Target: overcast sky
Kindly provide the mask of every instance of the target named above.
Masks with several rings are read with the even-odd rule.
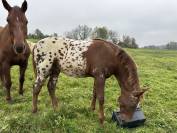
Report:
[[[70,30],[81,24],[81,25],[85,24],[91,27],[100,26],[105,26],[111,29],[117,31],[121,35],[129,35],[136,38],[137,42],[140,46],[151,45],[158,45],[165,44],[170,41],[177,41],[177,0],[27,0],[29,7],[27,12],[27,16],[29,21],[29,25],[28,26],[29,32],[33,32],[38,27],[43,33],[51,34],[55,32],[61,35],[65,32]],[[0,1],[0,25],[5,26],[6,22],[7,11],[3,7]],[[12,5],[20,5],[24,0],[6,0]]]

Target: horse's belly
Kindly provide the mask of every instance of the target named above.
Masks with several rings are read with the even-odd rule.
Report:
[[[85,77],[86,73],[85,70],[86,72],[86,62],[85,60],[81,61],[81,62],[77,60],[77,61],[60,62],[61,69],[61,73],[62,72],[67,75],[69,76],[76,77]]]
[[[83,55],[83,53],[87,51],[89,46],[90,46],[92,42],[90,41],[73,41],[75,42],[71,42],[68,44],[68,48],[63,57],[62,56],[61,58],[62,54],[60,54],[58,58],[59,58],[59,62],[61,67],[61,71],[67,75],[77,77],[84,77],[86,74],[86,59]],[[62,48],[60,51],[63,52]]]

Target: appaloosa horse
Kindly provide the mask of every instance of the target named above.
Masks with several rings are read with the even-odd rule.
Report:
[[[2,0],[2,2],[5,8],[8,12],[8,15],[7,20],[8,24],[3,28],[0,29],[0,75],[2,82],[3,85],[6,89],[6,99],[7,101],[11,101],[11,97],[10,93],[11,83],[10,69],[12,65],[19,65],[20,67],[20,75],[19,82],[20,80],[19,90],[19,94],[23,95],[23,87],[25,71],[27,67],[28,62],[28,58],[30,54],[30,50],[28,45],[25,40],[27,36],[27,19],[25,15],[25,13],[27,9],[27,3],[28,2],[24,1],[21,7],[12,7],[8,4],[6,0]]]
[[[37,101],[38,95],[44,82],[47,77],[49,77],[48,88],[49,93],[52,100],[52,104],[55,110],[57,106],[57,100],[55,94],[55,89],[57,80],[60,72],[62,72],[69,76],[80,77],[94,77],[94,82],[93,97],[91,105],[92,110],[95,110],[96,98],[99,102],[99,119],[101,124],[103,124],[104,118],[103,103],[104,105],[104,92],[105,80],[111,76],[111,75],[115,75],[121,88],[121,95],[118,100],[119,102],[121,114],[122,119],[129,120],[132,116],[139,102],[141,97],[145,91],[140,89],[139,81],[137,71],[136,65],[132,59],[124,50],[117,46],[109,42],[102,40],[98,39],[87,41],[72,40],[70,39],[59,37],[50,37],[39,41],[34,47],[33,52],[33,64],[35,69],[36,76],[36,80],[33,89],[33,113],[37,112]]]

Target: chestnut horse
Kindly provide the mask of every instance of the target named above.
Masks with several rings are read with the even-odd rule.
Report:
[[[6,0],[2,0],[3,5],[6,10],[8,11],[8,15],[7,20],[8,24],[3,28],[0,28],[0,76],[2,81],[2,85],[5,87],[6,91],[6,99],[7,101],[11,101],[10,88],[11,90],[11,79],[10,72],[11,66],[15,65],[19,65],[20,67],[20,72],[19,83],[20,81],[19,88],[19,94],[23,95],[23,89],[24,77],[28,62],[28,59],[30,54],[30,50],[28,45],[26,41],[27,35],[27,19],[25,15],[25,13],[27,9],[27,4],[26,0],[23,3],[21,7],[16,6],[12,7],[8,4]]]
[[[105,83],[106,79],[113,75],[116,77],[120,86],[121,90],[121,95],[118,100],[120,107],[121,116],[123,120],[127,121],[132,118],[132,116],[140,100],[140,98],[146,90],[140,89],[139,81],[137,72],[137,68],[133,60],[124,50],[112,43],[102,40],[98,39],[87,41],[74,40],[60,37],[50,37],[44,39],[40,41],[34,46],[33,53],[33,62],[34,68],[36,75],[36,80],[33,89],[33,113],[37,112],[37,100],[38,96],[43,84],[47,77],[49,77],[48,85],[47,85],[54,109],[57,107],[57,99],[55,95],[55,89],[57,80],[60,72],[62,72],[69,76],[80,77],[94,77],[93,97],[91,105],[92,110],[95,110],[96,98],[99,102],[99,119],[101,124],[103,124],[104,118],[103,103],[104,105],[104,91]]]
[[[0,27],[0,34],[1,32],[3,28],[4,27]]]

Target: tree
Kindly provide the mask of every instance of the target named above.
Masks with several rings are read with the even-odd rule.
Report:
[[[166,45],[166,49],[172,49],[177,50],[177,42],[172,42],[174,41],[170,42]]]
[[[136,42],[135,38],[132,38],[132,48],[138,48],[138,44]]]
[[[40,39],[45,37],[43,33],[38,29],[36,29],[34,33],[34,34],[38,40],[39,39]]]
[[[113,42],[114,44],[118,44],[119,40],[119,37],[116,31],[110,30],[109,31],[109,40]]]
[[[79,40],[84,40],[90,37],[91,31],[92,33],[92,28],[91,28],[86,25],[80,25],[78,26],[74,29],[69,32],[66,32],[65,35],[68,39],[69,38]]]
[[[130,36],[123,35],[123,42],[127,45],[131,45],[131,40]]]
[[[122,47],[133,48],[138,48],[138,44],[136,42],[135,38],[132,38],[129,36],[124,35],[123,37],[123,41],[118,44],[119,45]]]
[[[92,38],[99,38],[107,40],[109,37],[109,32],[107,28],[105,27],[95,27],[93,33],[92,34]]]
[[[57,33],[53,33],[53,35],[51,36],[58,37],[58,34]]]
[[[153,45],[146,46],[143,48],[157,49],[164,49],[173,50],[177,50],[177,42],[174,42],[172,41],[170,42],[165,45],[159,45],[157,46]]]
[[[49,36],[50,35],[44,35],[41,30],[37,29],[33,32],[35,33],[30,33],[28,34],[28,38],[38,39],[42,39]]]

